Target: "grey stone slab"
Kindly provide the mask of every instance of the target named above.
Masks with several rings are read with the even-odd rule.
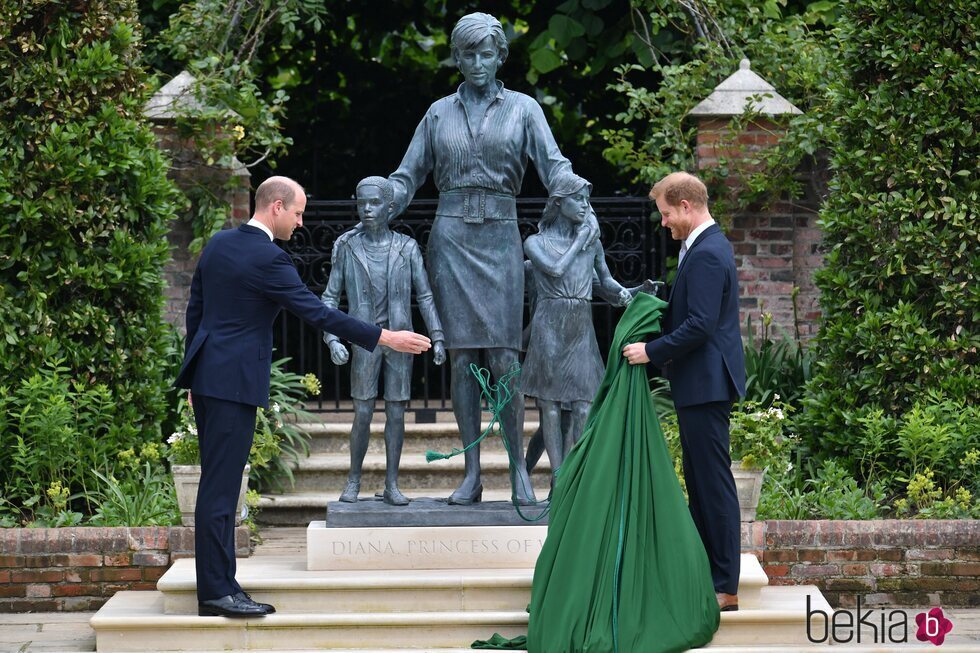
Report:
[[[391,506],[376,498],[361,498],[357,503],[329,502],[326,514],[326,528],[418,526],[500,526],[547,525],[547,515],[536,521],[527,521],[520,516],[512,503],[503,501],[489,501],[466,506],[449,504],[447,498],[432,498],[425,497],[415,499],[407,506]],[[521,507],[521,511],[528,519],[535,519],[545,511],[547,503],[537,506]]]

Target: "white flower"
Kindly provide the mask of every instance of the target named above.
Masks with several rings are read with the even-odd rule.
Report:
[[[786,473],[788,473],[792,471],[794,467],[792,463],[790,462],[788,462],[786,468]]]
[[[275,413],[279,413],[281,410],[281,408],[279,404],[278,403],[274,403],[272,408]]]
[[[772,407],[767,410],[765,414],[769,417],[774,417],[778,421],[783,420],[785,416],[782,410],[778,408]]]
[[[168,439],[167,443],[172,445],[179,441],[183,439],[184,435],[181,431],[174,432]]]
[[[780,395],[778,394],[774,394],[774,401],[779,401],[780,399]]]

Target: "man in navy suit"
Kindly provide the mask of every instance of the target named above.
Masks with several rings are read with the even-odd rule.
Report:
[[[255,194],[255,214],[247,224],[215,234],[204,249],[193,278],[186,318],[187,333],[185,359],[175,384],[191,391],[200,444],[202,473],[195,516],[195,546],[199,616],[260,617],[275,611],[271,605],[254,603],[235,580],[234,522],[241,477],[252,445],[257,406],[268,408],[274,319],[284,307],[318,329],[331,332],[370,351],[379,345],[415,355],[430,348],[429,338],[409,331],[389,331],[324,306],[302,282],[289,256],[272,239],[289,240],[294,229],[301,225],[307,199],[301,185],[286,177],[272,177],[261,184]]]
[[[679,427],[690,510],[708,555],[720,610],[737,610],[740,554],[740,514],[734,479],[731,472],[729,428],[732,405],[745,391],[744,352],[740,334],[738,281],[732,246],[709,214],[706,187],[695,175],[676,171],[655,184],[650,193],[661,215],[663,226],[669,228],[674,239],[682,241],[678,270],[665,313],[663,335],[651,342],[626,345],[622,352],[631,364],[655,363],[670,381]]]

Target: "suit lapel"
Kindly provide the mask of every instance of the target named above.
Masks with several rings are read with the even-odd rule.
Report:
[[[690,259],[693,252],[709,235],[720,231],[720,227],[716,223],[711,225],[706,229],[697,237],[692,245],[688,249],[679,267],[675,278],[675,282],[672,287],[668,299],[669,303],[678,284],[682,274],[685,270],[686,264]]]

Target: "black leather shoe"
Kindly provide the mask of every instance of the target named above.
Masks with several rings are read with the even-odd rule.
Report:
[[[248,599],[242,599],[237,595],[229,595],[213,600],[199,601],[199,616],[220,616],[234,618],[244,618],[263,617],[270,614],[270,610]]]
[[[236,594],[232,596],[238,599],[247,601],[267,610],[267,614],[272,614],[276,612],[275,607],[270,604],[257,602],[253,600],[251,596],[247,592],[241,591]]]

